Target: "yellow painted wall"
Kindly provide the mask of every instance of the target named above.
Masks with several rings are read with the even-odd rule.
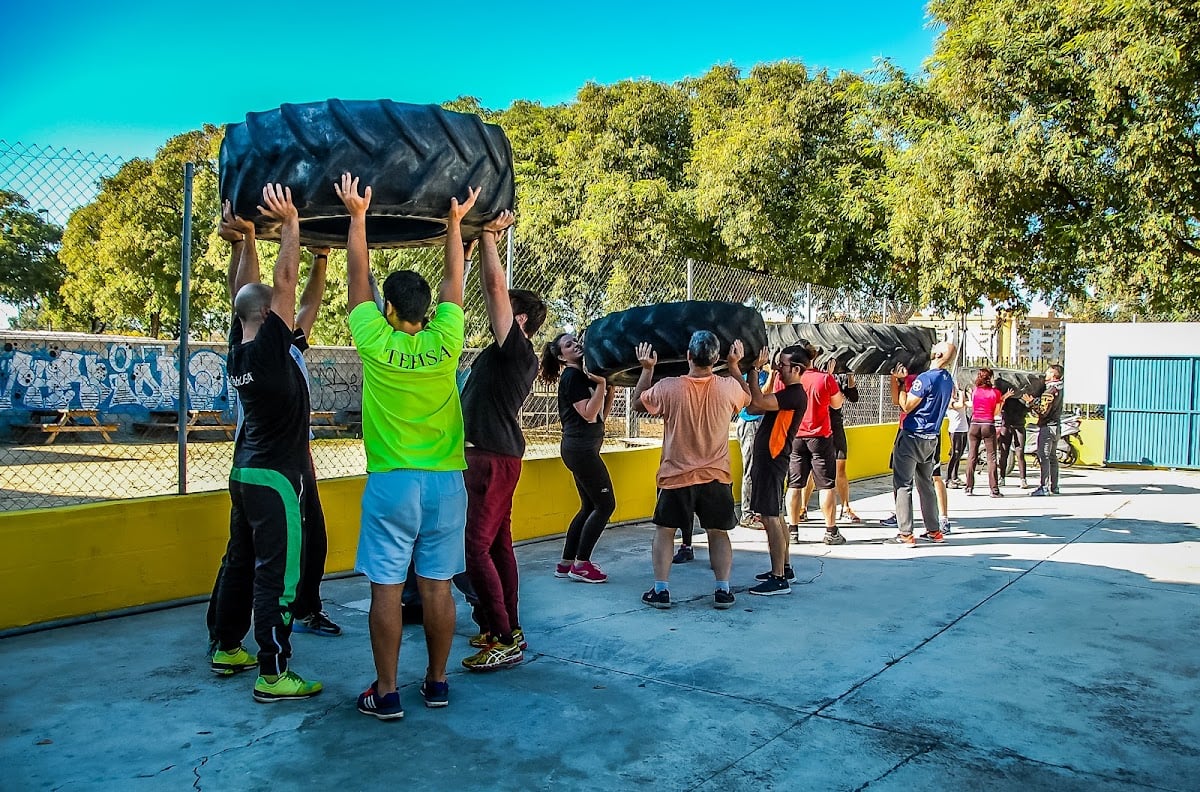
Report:
[[[1106,421],[1102,419],[1085,419],[1081,421],[1080,437],[1083,441],[1080,451],[1080,464],[1100,466],[1104,464],[1106,436]]]
[[[0,630],[208,594],[228,537],[229,494],[220,492],[126,500],[0,514]],[[561,534],[578,507],[578,497],[570,474],[558,458],[527,460],[514,498],[513,535],[517,541]],[[605,452],[617,499],[613,522],[645,519],[652,516],[656,494],[655,477],[661,451],[658,447]],[[352,570],[357,543],[363,476],[319,482],[329,537],[328,572]],[[851,452],[848,467],[851,479],[885,474],[896,425],[852,427],[847,431]],[[731,440],[735,485],[740,487],[740,455],[737,442]]]

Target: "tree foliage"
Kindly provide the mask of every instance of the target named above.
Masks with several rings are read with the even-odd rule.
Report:
[[[885,61],[865,74],[816,72],[793,60],[761,65],[746,73],[728,64],[674,84],[637,80],[582,87],[573,101],[552,107],[522,100],[495,111],[464,95],[443,105],[502,125],[512,143],[517,187],[517,282],[542,292],[552,305],[551,323],[582,325],[601,313],[633,303],[681,298],[687,259],[906,299],[956,314],[987,302],[1019,313],[1037,297],[1090,318],[1184,318],[1200,314],[1200,6],[1177,0],[933,0],[929,13],[944,29],[922,74],[908,75]],[[224,287],[228,248],[215,237],[217,128],[207,128],[169,140],[152,160],[132,160],[104,184],[96,201],[75,211],[64,232],[55,270],[55,231],[6,193],[0,297],[14,302],[51,294],[62,277],[60,314],[75,322],[157,334],[178,328],[180,198],[183,161],[197,162],[193,272],[193,328],[222,332],[229,316]],[[344,259],[335,251],[314,341],[346,342]],[[376,271],[414,265],[436,280],[433,251],[375,253]],[[260,251],[265,275],[278,248],[268,243]]]
[[[0,299],[24,310],[56,298],[64,277],[64,270],[58,256],[58,249],[63,230],[33,209],[25,198],[14,192],[0,189]]]
[[[1019,309],[1035,294],[1101,315],[1170,315],[1200,311],[1200,156],[1197,137],[1200,124],[1200,11],[1194,3],[1175,0],[936,0],[929,10],[946,28],[931,60],[922,111],[901,120],[908,144],[898,150],[891,167],[891,239],[895,250],[918,274],[921,295],[940,307],[961,310],[974,306],[982,296]]]
[[[192,260],[202,265],[192,267],[191,288],[192,327],[201,333],[212,329],[219,316],[227,317],[224,269],[203,265],[218,210],[215,161],[221,133],[213,126],[172,138],[150,159],[132,159],[113,176],[103,180],[96,200],[73,213],[64,232],[61,256],[67,270],[61,293],[69,314],[99,318],[112,328],[158,336],[164,332],[178,336],[181,271],[184,163],[196,163],[193,193]]]

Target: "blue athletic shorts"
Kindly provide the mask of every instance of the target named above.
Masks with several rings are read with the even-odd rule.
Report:
[[[401,584],[405,582],[410,561],[414,561],[416,574],[421,577],[437,580],[448,580],[465,570],[465,549],[464,540],[467,500],[462,471],[430,471],[405,469],[380,473],[369,473],[362,499],[362,517],[355,569],[376,584]]]

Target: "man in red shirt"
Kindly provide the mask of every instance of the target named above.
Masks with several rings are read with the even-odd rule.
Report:
[[[840,409],[845,401],[835,377],[827,372],[811,367],[811,357],[803,352],[791,356],[792,364],[801,364],[806,367],[799,381],[807,396],[807,406],[793,442],[788,474],[788,488],[787,497],[789,514],[798,516],[803,499],[803,490],[811,472],[815,486],[819,491],[819,501],[826,528],[824,543],[830,545],[844,544],[846,540],[837,529],[835,512],[836,504],[836,450],[833,443],[830,408]],[[792,530],[798,530],[798,525],[794,525]]]

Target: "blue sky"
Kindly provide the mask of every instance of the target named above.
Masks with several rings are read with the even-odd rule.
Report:
[[[210,123],[237,122],[249,111],[267,110],[285,102],[379,98],[425,104],[473,94],[487,107],[501,109],[520,98],[551,104],[569,101],[587,81],[610,83],[631,77],[670,81],[701,74],[716,63],[733,63],[746,70],[758,63],[797,58],[812,67],[861,71],[883,56],[914,72],[932,51],[935,32],[927,23],[923,3],[910,0],[847,2],[693,2],[521,3],[442,3],[330,2],[171,4],[159,2],[81,2],[5,0],[0,34],[0,139],[127,157],[149,155],[170,136]]]

